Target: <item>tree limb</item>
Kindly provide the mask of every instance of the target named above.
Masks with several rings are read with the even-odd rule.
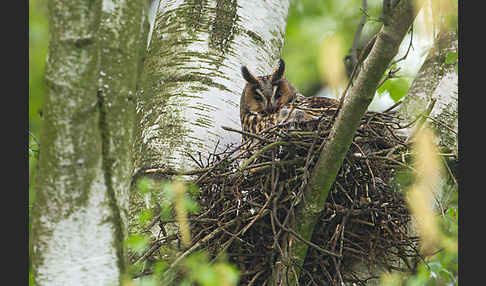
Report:
[[[418,11],[414,6],[412,0],[402,0],[390,13],[394,14],[388,18],[389,22],[385,24],[377,35],[377,39],[358,76],[343,107],[337,116],[336,121],[330,132],[329,140],[324,147],[305,191],[306,200],[296,207],[296,216],[300,221],[296,226],[296,232],[306,239],[310,240],[316,223],[323,208],[329,192],[352,141],[361,119],[372,100],[379,82],[392,59],[396,56],[402,40],[412,24]],[[308,245],[296,239],[290,249],[292,257],[299,266],[294,269],[299,273],[307,252]],[[297,285],[297,281],[291,281],[290,285]]]

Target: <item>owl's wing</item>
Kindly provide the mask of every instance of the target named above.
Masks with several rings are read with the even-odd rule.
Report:
[[[296,98],[291,102],[282,107],[279,111],[278,116],[277,124],[294,123],[300,123],[310,121],[315,121],[327,117],[332,117],[336,110],[339,102],[335,99],[323,97],[305,97],[300,94],[297,94]]]
[[[255,134],[257,134],[272,127],[277,125],[282,126],[298,127],[295,125],[308,130],[314,130],[318,121],[322,121],[326,117],[331,118],[334,114],[338,105],[338,101],[334,99],[322,97],[305,97],[301,94],[297,94],[294,100],[284,105],[275,113],[263,115],[264,114],[250,113],[246,114],[243,118],[243,127],[245,131]]]

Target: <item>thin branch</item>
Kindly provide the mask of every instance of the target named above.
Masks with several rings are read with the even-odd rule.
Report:
[[[253,154],[250,158],[244,161],[240,168],[240,170],[244,169],[250,164],[258,158],[258,156],[260,156],[264,154],[269,150],[274,149],[272,148],[278,147],[284,145],[290,145],[290,143],[283,141],[277,141],[267,145],[258,151]]]
[[[395,8],[388,24],[383,26],[376,36],[376,40],[368,56],[363,63],[363,67],[350,91],[349,98],[340,110],[327,141],[322,150],[312,175],[305,191],[307,200],[296,207],[296,216],[302,222],[296,225],[296,233],[304,239],[308,240],[312,235],[319,213],[321,212],[329,192],[353,139],[354,135],[360,124],[362,118],[372,100],[379,82],[390,63],[396,55],[399,49],[400,43],[412,24],[418,10],[414,8],[413,0],[402,0]],[[301,240],[295,242],[292,246],[292,257],[297,257],[297,263],[302,263],[307,252],[309,246]],[[298,281],[291,281],[291,285],[296,285]]]
[[[398,59],[394,61],[389,65],[392,66],[396,64],[401,61],[405,60],[407,57],[409,53],[409,52],[413,47],[413,23],[412,26],[410,30],[411,35],[410,36],[410,40],[409,45],[405,54],[405,55]]]
[[[400,100],[388,108],[384,111],[383,112],[383,113],[387,113],[389,112],[403,103],[403,100]]]
[[[411,135],[407,138],[406,142],[411,142],[419,132],[422,128],[425,123],[427,116],[428,118],[433,109],[437,100],[436,98],[432,98],[430,101],[429,105],[428,105],[426,110],[420,115],[418,117],[417,125],[416,125],[414,130]]]
[[[170,176],[175,175],[195,175],[203,173],[208,171],[212,169],[213,168],[204,168],[192,170],[179,170],[179,171],[168,168],[156,168],[152,169],[148,169],[143,172],[146,174],[155,174],[153,173]]]
[[[357,61],[356,65],[355,65],[348,81],[348,83],[340,98],[338,107],[336,110],[335,117],[339,111],[344,103],[344,99],[349,89],[352,85],[353,79],[358,72],[358,67],[365,59],[369,52],[373,47],[376,41],[376,34],[367,44],[366,46],[360,54],[360,55]],[[333,120],[329,121],[333,123]]]
[[[353,41],[352,46],[349,53],[345,58],[345,63],[348,76],[351,81],[354,77],[354,72],[358,64],[358,54],[359,44],[361,40],[362,36],[362,32],[367,19],[369,17],[368,13],[367,4],[367,0],[362,0],[362,6],[361,10],[363,14],[360,22],[356,31]]]
[[[342,254],[335,253],[331,251],[324,249],[308,240],[303,237],[296,232],[292,229],[288,228],[281,224],[277,218],[275,218],[275,222],[284,230],[290,233],[294,236],[299,240],[308,245],[318,250],[319,251],[332,256],[340,258],[342,257]]]
[[[33,138],[37,145],[38,146],[40,146],[40,144],[36,137],[34,135],[31,131],[28,131],[30,136]]]
[[[241,130],[234,129],[230,127],[225,126],[221,126],[221,128],[227,131],[229,131],[239,133],[246,136],[260,140],[269,143],[267,142],[271,142],[265,138],[262,137],[255,134],[251,133]]]

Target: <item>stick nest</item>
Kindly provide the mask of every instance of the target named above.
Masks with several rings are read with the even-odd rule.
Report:
[[[372,272],[377,267],[390,270],[412,271],[411,259],[417,257],[417,237],[410,236],[408,229],[410,218],[403,194],[395,190],[393,178],[397,171],[407,167],[403,154],[407,152],[407,146],[399,133],[399,119],[396,114],[367,112],[363,118],[321,213],[310,242],[296,235],[294,230],[300,219],[294,215],[296,206],[314,198],[306,197],[305,188],[322,149],[329,137],[331,117],[297,124],[275,126],[256,135],[245,134],[246,140],[239,146],[218,154],[213,154],[205,165],[199,161],[202,170],[194,181],[200,188],[198,201],[202,211],[190,217],[193,250],[203,248],[215,257],[225,255],[240,271],[240,285],[269,285],[276,262],[282,257],[286,257],[282,262],[291,264],[290,270],[283,275],[294,275],[292,270],[293,258],[288,258],[287,251],[293,240],[302,239],[309,247],[300,276],[299,285],[339,285],[353,283],[365,285],[367,280],[374,278]],[[358,262],[366,267],[358,271],[355,266]]]

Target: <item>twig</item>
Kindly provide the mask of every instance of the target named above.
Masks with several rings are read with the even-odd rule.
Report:
[[[234,129],[230,127],[222,126],[221,127],[221,128],[227,131],[229,131],[239,133],[246,136],[260,140],[267,143],[270,141],[267,139],[258,135],[241,130]]]
[[[151,174],[155,173],[165,175],[171,176],[172,175],[195,175],[200,174],[212,169],[213,168],[206,168],[191,170],[175,170],[168,168],[155,168],[153,169],[148,169],[143,172],[146,174]]]
[[[385,77],[378,83],[377,88],[378,89],[389,79],[393,78],[397,78],[397,76],[395,75],[400,69],[401,68],[396,68],[398,69],[389,70]]]
[[[398,101],[394,104],[388,108],[384,111],[383,112],[383,113],[387,113],[389,112],[398,106],[403,103],[403,100],[400,100]]]
[[[248,286],[254,285],[253,284],[260,275],[264,273],[265,270],[260,270],[262,271],[257,272],[253,277],[248,284]]]
[[[449,131],[456,135],[457,135],[457,132],[450,127],[446,124],[437,119],[427,115],[427,116],[424,117],[428,119],[429,119],[435,123],[436,124],[440,125],[440,126],[445,128]]]
[[[286,227],[280,223],[278,219],[275,219],[275,220],[279,226],[280,227],[293,235],[298,239],[308,245],[326,254],[337,257],[341,257],[340,255],[331,251],[324,249],[317,245],[307,240],[291,229]]]
[[[177,265],[186,257],[191,253],[198,249],[201,245],[207,242],[217,234],[223,230],[223,227],[219,227],[194,244],[188,249],[176,258],[167,269],[166,271],[168,271],[173,268]],[[231,221],[226,223],[225,225],[226,227],[233,224],[237,222],[237,221],[238,220],[234,219]]]
[[[338,106],[336,110],[332,119],[330,122],[334,122],[334,120],[342,107],[344,100],[349,88],[351,87],[353,79],[357,70],[358,66],[362,63],[373,47],[376,41],[376,39],[377,35],[374,35],[367,44],[359,56],[357,64],[354,67],[347,85],[340,98]]]
[[[243,235],[255,222],[255,221],[263,216],[267,206],[268,206],[269,202],[270,202],[270,198],[269,198],[264,205],[257,215],[253,218],[251,222],[241,230],[241,234]]]
[[[367,19],[369,16],[367,10],[367,0],[363,0],[362,2],[362,6],[360,10],[361,10],[363,14],[362,17],[355,34],[350,52],[346,57],[345,60],[350,59],[351,61],[351,66],[352,70],[350,70],[348,65],[346,65],[348,73],[348,77],[352,79],[355,77],[354,72],[355,69],[358,64],[358,49],[361,38],[362,32]],[[356,74],[359,73],[359,69],[356,73]]]
[[[433,109],[434,106],[437,100],[435,99],[437,98],[432,98],[428,106],[424,112],[422,114],[418,116],[419,120],[418,118],[417,124],[412,134],[408,137],[406,141],[407,143],[411,141],[418,134],[422,127],[425,122],[426,119],[429,115]]]
[[[257,159],[257,157],[262,155],[269,150],[279,146],[290,145],[290,143],[288,142],[280,141],[276,141],[265,146],[261,149],[252,155],[249,159],[245,160],[245,161],[240,168],[240,170],[244,169],[255,160]]]
[[[144,260],[158,249],[164,244],[170,241],[177,239],[177,235],[172,235],[170,236],[165,238],[157,241],[138,259],[133,263],[136,264]]]
[[[389,64],[389,66],[392,66],[396,64],[401,61],[405,60],[407,57],[411,48],[413,48],[413,44],[412,46],[413,40],[413,25],[412,23],[410,30],[411,35],[410,36],[410,40],[409,45],[405,54],[405,55]]]
[[[29,132],[28,130],[29,134],[34,140],[39,147],[40,145],[40,143],[39,142],[32,132],[29,130]]]

